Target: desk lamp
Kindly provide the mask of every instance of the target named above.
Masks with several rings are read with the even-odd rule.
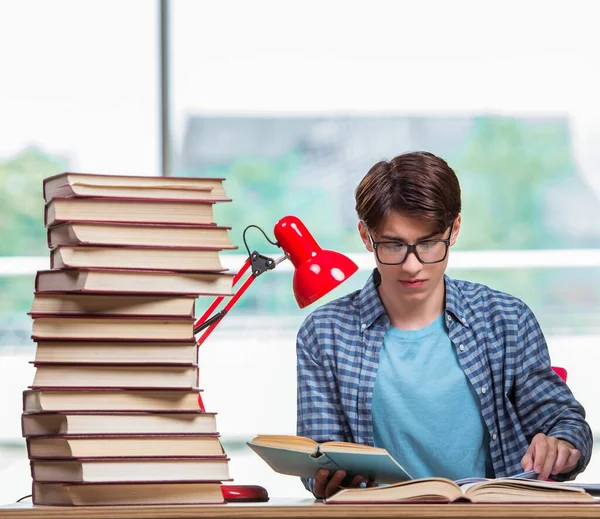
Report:
[[[253,225],[247,226],[243,233],[243,242],[249,256],[232,281],[232,287],[236,285],[251,267],[251,273],[229,300],[222,310],[212,315],[224,299],[224,295],[217,297],[201,317],[197,319],[194,325],[194,334],[198,335],[197,342],[200,347],[258,276],[274,268],[286,259],[290,260],[294,266],[293,285],[294,296],[299,307],[303,308],[313,303],[342,283],[358,270],[357,264],[341,253],[321,248],[301,220],[294,216],[286,216],[277,222],[274,228],[275,241],[270,240],[260,227]],[[268,501],[267,491],[262,487],[253,485],[222,485],[223,494],[226,501]],[[271,244],[280,247],[285,254],[275,260],[256,251],[251,252],[246,241],[246,232],[251,228],[257,228]],[[201,397],[199,395],[199,407],[205,411]]]

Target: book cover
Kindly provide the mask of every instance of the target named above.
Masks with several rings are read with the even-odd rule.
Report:
[[[231,227],[197,224],[122,223],[112,222],[72,222],[68,221],[48,228],[47,233],[47,241],[50,249],[63,245],[101,245],[124,246],[166,247],[200,247],[235,250],[228,233]]]
[[[73,196],[122,197],[137,198],[206,199],[217,201],[231,201],[226,195],[223,186],[224,178],[152,176],[110,175],[90,173],[66,172],[46,178],[43,181],[43,194],[46,202],[55,197]]]
[[[181,366],[113,365],[92,365],[86,364],[74,365],[53,365],[41,364],[36,366],[33,382],[29,387],[33,389],[62,388],[77,388],[84,389],[93,387],[104,388],[138,389],[147,388],[160,389],[167,388],[184,390],[192,390],[198,386],[198,370],[196,365]]]
[[[108,388],[69,388],[29,389],[23,390],[23,412],[29,412],[83,411],[101,414],[106,411],[122,411],[142,413],[147,412],[180,412],[201,413],[199,402],[201,390],[197,388],[180,390],[171,388],[157,389]]]
[[[163,457],[167,456],[182,457],[212,457],[221,458],[226,457],[218,435],[212,435],[192,433],[182,434],[172,434],[160,433],[158,434],[132,435],[128,434],[78,435],[61,435],[26,437],[26,446],[29,459],[62,459],[104,457]]]
[[[105,198],[55,197],[50,201],[46,203],[44,209],[44,226],[48,227],[70,221],[76,222],[97,221],[124,223],[152,223],[175,224],[214,224],[214,201],[202,200],[172,200],[123,198],[115,199]]]
[[[322,444],[318,444],[311,439],[293,436],[260,435],[246,444],[255,452],[274,470],[279,473],[303,477],[315,477],[319,469],[335,470],[345,470],[349,476],[360,475],[377,483],[392,483],[412,479],[406,470],[384,449],[342,442],[329,442]]]
[[[35,280],[35,292],[45,293],[50,292],[56,293],[63,292],[111,294],[194,295],[221,295],[228,296],[232,295],[232,286],[233,274],[224,273],[188,272],[145,270],[126,270],[90,268],[78,269],[42,270],[37,272]]]
[[[34,505],[63,506],[89,506],[180,505],[209,504],[223,504],[224,500],[220,482],[198,481],[181,482],[177,481],[163,482],[129,483],[112,482],[104,483],[42,483],[34,482],[32,486],[32,500]]]
[[[101,409],[90,411],[27,411],[22,414],[21,421],[23,437],[28,437],[54,435],[66,435],[91,434],[95,435],[112,434],[185,434],[193,433],[217,434],[216,414],[202,411],[198,409],[196,399],[196,409],[185,411],[181,410],[145,411],[111,411]]]
[[[47,315],[33,318],[32,337],[35,341],[43,339],[80,340],[88,340],[95,341],[99,340],[162,341],[190,341],[194,340],[193,328],[194,318],[184,317],[165,317],[143,316],[113,315]]]
[[[187,481],[192,480],[221,481],[230,480],[228,466],[229,458],[201,457],[189,458],[171,457],[153,458],[133,457],[125,458],[105,457],[103,458],[79,458],[71,460],[30,460],[31,474],[34,481],[39,482],[133,482],[156,481]]]
[[[226,270],[221,263],[218,248],[198,247],[142,247],[125,245],[121,246],[102,246],[86,245],[68,246],[55,247],[50,253],[50,269],[58,269],[71,267],[94,268],[130,269],[145,269],[175,271],[191,271],[222,272]]]
[[[34,297],[29,315],[36,317],[47,315],[77,315],[92,314],[115,315],[137,315],[193,317],[195,313],[195,297],[188,295],[177,296],[173,295],[158,295],[150,294],[146,295],[124,294],[75,294],[66,292],[60,293],[49,293],[37,292]]]

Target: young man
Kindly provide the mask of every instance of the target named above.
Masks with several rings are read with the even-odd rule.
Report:
[[[298,434],[319,441],[346,441],[386,448],[414,477],[440,476],[454,479],[473,476],[504,477],[534,468],[541,478],[571,479],[585,468],[591,456],[592,436],[584,410],[561,379],[552,371],[546,342],[532,311],[519,299],[475,283],[445,277],[449,248],[455,243],[461,227],[461,194],[457,176],[444,160],[427,152],[408,153],[374,165],[356,188],[356,202],[360,236],[367,250],[373,253],[377,267],[362,289],[325,305],[307,317],[297,336],[298,380]],[[316,497],[326,497],[336,492],[347,474],[322,470],[315,480],[303,481]],[[366,482],[358,475],[343,485],[353,487]]]

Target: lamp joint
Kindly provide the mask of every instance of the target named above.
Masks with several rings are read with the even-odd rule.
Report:
[[[253,277],[257,277],[268,270],[272,270],[276,267],[276,263],[271,257],[265,256],[261,254],[256,251],[253,251],[250,256]]]

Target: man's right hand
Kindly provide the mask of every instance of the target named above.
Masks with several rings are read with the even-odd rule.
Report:
[[[339,470],[332,473],[325,469],[320,469],[316,476],[313,487],[313,494],[318,498],[327,498],[333,495],[339,490],[343,480],[346,476],[346,472],[342,470]],[[359,487],[365,479],[362,475],[355,475],[349,485],[345,483],[344,488]],[[368,481],[366,486],[371,488],[374,484],[374,481]]]

